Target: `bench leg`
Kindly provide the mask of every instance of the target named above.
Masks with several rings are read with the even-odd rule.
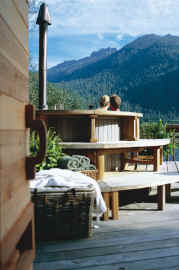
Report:
[[[107,192],[102,192],[103,197],[106,204],[107,210],[104,214],[104,221],[107,221],[109,218],[110,205],[110,201],[109,194],[111,193]]]
[[[158,186],[157,189],[158,197],[157,195],[158,201],[158,210],[165,210],[166,200],[165,185],[160,185],[162,186]]]
[[[116,191],[117,192],[112,192],[111,196],[112,194],[112,218],[113,220],[117,220],[119,216],[118,215],[119,205],[118,192]]]
[[[171,184],[166,184],[166,200],[169,201],[171,197]]]

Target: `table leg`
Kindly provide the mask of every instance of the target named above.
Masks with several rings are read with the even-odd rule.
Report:
[[[154,171],[158,171],[159,170],[160,162],[160,148],[155,148],[154,151]]]
[[[107,221],[109,218],[110,204],[110,199],[109,192],[102,192],[103,197],[106,204],[107,210],[104,214],[104,221]]]
[[[160,165],[164,164],[163,163],[163,147],[160,147]]]
[[[165,185],[161,185],[157,187],[157,193],[158,195],[157,194],[158,204],[158,210],[165,210],[166,202]]]
[[[97,163],[98,175],[97,180],[103,180],[104,178],[104,154],[100,152],[97,152]]]
[[[116,192],[112,192],[111,197],[112,195],[112,218],[113,220],[117,220],[119,217],[118,212],[119,208],[119,204],[118,193],[116,190]]]

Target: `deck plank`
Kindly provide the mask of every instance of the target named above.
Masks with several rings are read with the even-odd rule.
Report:
[[[173,256],[171,257],[166,257],[157,259],[153,259],[142,261],[138,261],[125,263],[121,262],[116,264],[105,265],[99,266],[93,266],[81,268],[84,270],[178,270],[179,268],[179,256]],[[39,267],[34,269],[35,270],[41,270],[40,265]],[[60,270],[62,269],[57,268]],[[48,268],[51,269],[53,268]]]
[[[66,250],[47,252],[39,256],[40,257],[36,259],[36,262],[47,262],[55,260],[63,261],[64,260],[74,260],[80,258],[82,253],[84,258],[88,258],[86,257],[100,256],[112,254],[124,253],[131,252],[144,251],[157,249],[164,248],[170,248],[175,247],[179,248],[179,238],[177,238],[169,239],[171,238],[163,240],[148,241],[140,242],[136,245],[136,241],[135,243],[127,244],[120,244],[120,242],[119,242],[115,244],[112,242],[106,243],[105,248],[104,246],[98,247],[84,248],[82,247],[78,249],[72,250]]]
[[[169,247],[163,248],[163,247],[156,250],[155,248],[146,250],[134,251],[127,251],[118,253],[106,254],[97,256],[72,259],[62,260],[57,260],[59,258],[56,258],[56,260],[50,262],[45,262],[39,263],[40,268],[38,269],[45,269],[43,270],[50,269],[58,269],[65,270],[74,269],[78,269],[86,267],[100,266],[107,265],[125,263],[133,262],[138,261],[143,261],[151,259],[163,258],[171,256],[178,256],[179,246],[175,246],[173,247]]]

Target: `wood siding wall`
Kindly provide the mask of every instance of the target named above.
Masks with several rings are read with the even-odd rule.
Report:
[[[95,129],[97,141],[102,142],[116,142],[120,140],[120,125],[119,127],[120,120],[116,119],[96,119],[96,131]]]
[[[16,232],[16,239],[9,239],[10,235],[14,235],[12,231],[16,228],[23,211],[28,208],[30,201],[30,195],[28,183],[26,179],[25,164],[25,160],[27,149],[27,131],[25,127],[25,106],[28,102],[28,59],[29,55],[28,48],[28,1],[24,0],[4,0],[0,2],[0,244],[0,268],[4,266],[7,261],[13,256],[15,242],[18,242],[20,235],[24,232]],[[5,251],[1,248],[3,243],[7,244],[8,250]],[[20,223],[21,231],[26,225],[27,219],[22,226]],[[25,269],[30,269],[32,265]]]

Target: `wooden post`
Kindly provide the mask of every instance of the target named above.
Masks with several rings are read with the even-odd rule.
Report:
[[[176,141],[176,134],[174,132],[173,137],[173,144],[175,147]],[[175,161],[175,148],[173,148],[173,161]]]
[[[97,163],[98,175],[97,180],[100,180],[98,179],[103,180],[104,178],[104,154],[98,151],[97,152]]]
[[[117,220],[119,216],[118,217],[119,203],[118,196],[118,192],[116,191],[117,192],[113,192],[111,193],[112,199],[112,218],[113,220]]]
[[[97,140],[95,131],[95,127],[96,117],[98,116],[94,115],[90,115],[91,121],[91,133],[90,142],[97,142]]]
[[[158,201],[158,210],[165,210],[166,203],[164,202],[166,202],[165,189],[165,185],[161,185],[157,187],[157,189],[158,197],[157,195]]]
[[[135,117],[135,122],[136,134],[135,138],[136,136],[136,140],[139,140],[140,138],[140,130],[139,117]]]
[[[106,204],[107,210],[104,214],[104,221],[107,221],[109,218],[110,204],[109,196],[109,192],[102,192],[103,197]]]
[[[160,148],[155,148],[154,151],[154,171],[158,171],[159,170],[160,162]]]

